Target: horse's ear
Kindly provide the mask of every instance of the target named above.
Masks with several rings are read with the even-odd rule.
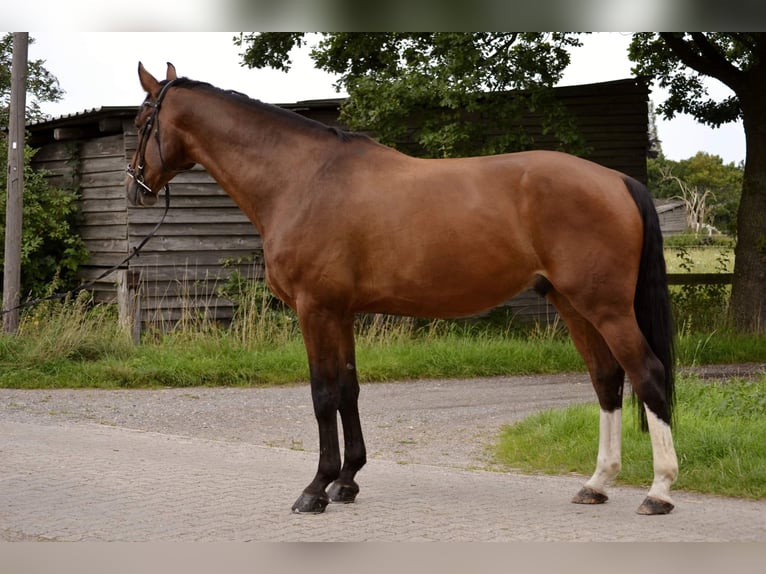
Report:
[[[166,78],[168,81],[175,80],[177,79],[177,75],[176,70],[173,64],[169,62],[167,62],[167,71]]]
[[[139,79],[142,87],[150,96],[156,97],[161,89],[160,83],[146,70],[141,62],[139,62],[138,71]]]

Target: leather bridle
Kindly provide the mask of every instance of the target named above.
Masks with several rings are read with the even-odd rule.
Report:
[[[142,105],[153,108],[151,113],[139,131],[138,152],[138,164],[135,169],[129,162],[126,168],[126,174],[136,182],[143,196],[150,195],[158,195],[144,182],[145,154],[151,131],[156,123],[155,137],[160,159],[161,166],[164,170],[165,167],[160,140],[159,117],[159,112],[164,98],[169,89],[177,80],[173,79],[164,84],[157,98],[156,102],[152,102],[147,99]],[[164,189],[165,193],[169,195],[169,184],[165,184]]]

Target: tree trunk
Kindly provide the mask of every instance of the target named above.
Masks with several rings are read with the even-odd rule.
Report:
[[[766,332],[766,109],[761,101],[764,81],[758,81],[759,86],[750,86],[749,95],[740,93],[746,142],[746,156],[742,194],[738,214],[734,273],[730,306],[730,317],[738,330],[748,332]]]

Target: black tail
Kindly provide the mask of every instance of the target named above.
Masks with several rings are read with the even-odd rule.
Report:
[[[625,176],[624,181],[627,188],[638,207],[644,226],[644,237],[634,303],[635,312],[639,326],[651,349],[663,365],[665,370],[664,387],[670,424],[673,417],[675,379],[674,374],[674,339],[675,331],[667,282],[665,261],[663,251],[663,241],[658,217],[650,195],[646,187],[635,179]],[[642,429],[647,430],[646,416],[642,404],[636,400]]]

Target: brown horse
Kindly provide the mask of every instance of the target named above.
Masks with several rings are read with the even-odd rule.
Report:
[[[657,213],[644,186],[623,174],[563,153],[538,151],[475,158],[426,160],[410,157],[363,136],[346,133],[236,93],[179,77],[170,63],[165,81],[158,81],[139,64],[139,80],[147,95],[135,121],[140,134],[137,150],[128,167],[127,196],[133,204],[152,205],[161,189],[179,172],[201,163],[251,220],[262,236],[268,286],[298,315],[308,357],[313,404],[319,431],[319,465],[315,476],[292,507],[295,512],[321,513],[329,502],[353,502],[359,490],[354,478],[367,459],[357,404],[359,392],[353,330],[356,313],[378,313],[446,318],[474,314],[499,304],[532,285],[556,306],[587,366],[601,407],[597,470],[572,501],[579,503],[606,502],[605,487],[620,471],[622,391],[626,372],[649,430],[653,451],[654,481],[638,513],[663,515],[673,508],[669,489],[678,472],[670,427],[673,401],[672,324]],[[342,466],[337,424],[338,412],[342,421],[345,446]]]

